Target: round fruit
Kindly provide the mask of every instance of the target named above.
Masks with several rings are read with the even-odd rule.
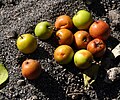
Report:
[[[32,53],[36,50],[37,46],[37,41],[35,37],[31,34],[22,34],[22,35],[18,37],[17,42],[17,48],[22,52],[26,54]]]
[[[86,69],[91,66],[93,60],[93,56],[92,53],[87,50],[83,49],[82,49],[78,51],[77,51],[74,56],[74,62],[76,66],[77,67],[81,69]]]
[[[88,29],[91,24],[92,24],[93,20],[91,15],[90,12],[89,12],[85,10],[80,10],[74,15],[72,21],[73,19],[73,24],[79,29],[86,29],[84,30]]]
[[[30,59],[25,60],[22,64],[22,73],[23,77],[24,77],[31,80],[38,78],[40,74],[42,69],[41,68],[40,63],[36,60]]]
[[[71,18],[67,15],[62,15],[60,16],[56,19],[55,24],[56,29],[71,29],[73,27],[73,23]]]
[[[72,58],[73,58],[74,52],[72,48],[70,46],[66,45],[62,45],[58,47],[57,47],[54,52],[54,58],[58,63],[63,64],[69,64],[67,63],[71,62]]]
[[[90,35],[94,38],[98,38],[103,40],[107,40],[110,35],[110,29],[109,25],[105,22],[101,20],[97,20],[99,21],[96,21],[90,26],[89,31]]]
[[[87,44],[91,41],[91,38],[88,32],[86,31],[77,31],[74,35],[74,43],[77,49],[87,48]]]
[[[58,40],[58,43],[61,45],[71,45],[73,41],[73,35],[71,31],[67,29],[61,29],[56,32],[56,36]]]
[[[35,35],[40,39],[45,40],[51,37],[51,36],[53,32],[53,28],[51,24],[52,23],[50,23],[46,21],[42,22],[41,22],[36,25],[35,30]]]
[[[100,39],[95,39],[91,41],[90,41],[87,46],[87,50],[91,52],[95,57],[99,57],[103,56],[106,50],[106,46],[104,42]]]

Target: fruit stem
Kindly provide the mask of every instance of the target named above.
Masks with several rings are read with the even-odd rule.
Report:
[[[98,20],[95,20],[96,23],[99,23]]]
[[[87,42],[87,38],[84,38],[83,41],[86,42]]]
[[[20,33],[20,37],[23,39],[22,33],[21,35]]]
[[[59,42],[60,38],[60,37],[56,36],[56,38]]]
[[[99,43],[95,43],[97,48],[98,46],[99,48],[99,45],[103,44],[101,42]]]
[[[52,26],[47,26],[48,29],[54,29],[54,27]]]
[[[82,95],[84,93],[78,92],[74,93],[70,93],[68,94],[69,96],[72,95]]]

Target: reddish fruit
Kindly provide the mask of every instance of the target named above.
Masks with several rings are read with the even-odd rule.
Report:
[[[100,39],[97,38],[89,42],[87,46],[87,50],[91,52],[94,56],[95,57],[99,57],[103,56],[106,50],[106,46],[104,42]]]
[[[73,23],[71,18],[67,15],[62,15],[60,16],[56,19],[55,24],[56,29],[71,29],[73,27]]]
[[[94,38],[98,38],[103,40],[107,40],[110,35],[110,29],[109,25],[105,22],[101,20],[97,20],[99,21],[96,21],[90,26],[89,31],[90,35]]]
[[[61,29],[56,32],[56,36],[58,40],[58,43],[61,45],[71,45],[73,41],[73,35],[71,31],[67,29]]]
[[[30,59],[25,60],[22,64],[22,73],[23,77],[27,77],[25,78],[32,80],[38,78],[40,74],[42,69],[41,68],[40,63],[36,60]]]
[[[88,32],[84,31],[77,31],[74,35],[74,43],[77,49],[79,49],[86,48],[88,43],[90,42],[91,38]]]

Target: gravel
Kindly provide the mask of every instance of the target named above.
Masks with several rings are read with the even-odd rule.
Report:
[[[120,79],[120,67],[112,67],[114,68],[110,68],[107,72],[107,74],[105,78],[105,81],[109,83],[117,80]]]
[[[104,62],[99,71],[98,77],[95,83],[87,90],[83,90],[83,78],[81,72],[75,68],[73,62],[69,64],[64,66],[60,65],[54,61],[53,56],[54,49],[58,46],[54,41],[54,35],[50,39],[46,41],[37,40],[38,42],[38,48],[34,53],[29,55],[25,55],[18,51],[16,47],[16,41],[17,37],[21,34],[28,33],[34,34],[34,30],[35,26],[38,22],[46,20],[54,24],[56,17],[63,14],[66,14],[72,17],[79,9],[86,9],[92,13],[94,19],[102,19],[110,25],[111,29],[111,36],[106,42],[108,49],[107,55],[111,54],[111,50],[119,43],[120,39],[120,0],[93,0],[92,3],[88,2],[89,0],[85,3],[86,0],[30,0],[0,0],[0,57],[0,62],[3,62],[7,69],[9,73],[9,78],[5,85],[1,88],[0,93],[0,100],[73,100],[90,100],[90,99],[94,100],[119,99],[120,97],[120,82],[119,80],[110,84],[103,82],[106,75],[106,70],[104,69],[106,62]],[[26,58],[30,58],[37,59],[41,64],[44,70],[38,79],[31,81],[26,79],[22,77],[21,72],[21,64]],[[109,67],[120,66],[120,57],[116,58],[111,58],[113,62],[109,64],[110,60],[108,63],[107,70]],[[103,58],[108,60],[107,56]]]

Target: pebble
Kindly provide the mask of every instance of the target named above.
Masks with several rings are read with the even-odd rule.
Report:
[[[116,26],[119,22],[120,24],[119,20],[120,16],[119,11],[115,10],[110,10],[108,13],[110,20],[111,18],[112,23],[110,24],[115,24]]]
[[[18,34],[14,31],[7,33],[6,34],[7,39],[16,39],[18,36]]]
[[[120,56],[120,42],[112,51],[113,55],[114,53],[115,58],[118,56]]]
[[[20,97],[19,93],[15,93],[14,95],[13,93],[13,98],[19,98]]]
[[[115,81],[120,79],[120,67],[112,67],[114,68],[109,68],[111,69],[107,70],[106,76],[104,80],[106,83],[111,83]]]
[[[10,89],[9,90],[10,92],[14,92],[14,87],[12,86],[8,88]]]
[[[24,86],[25,85],[25,81],[21,79],[17,81],[17,84],[20,86]]]
[[[72,95],[72,99],[74,100],[78,98],[78,95]]]
[[[35,94],[34,96],[32,96],[28,99],[26,100],[38,100],[38,98]]]
[[[32,100],[37,100],[39,98],[36,96],[32,96]]]

